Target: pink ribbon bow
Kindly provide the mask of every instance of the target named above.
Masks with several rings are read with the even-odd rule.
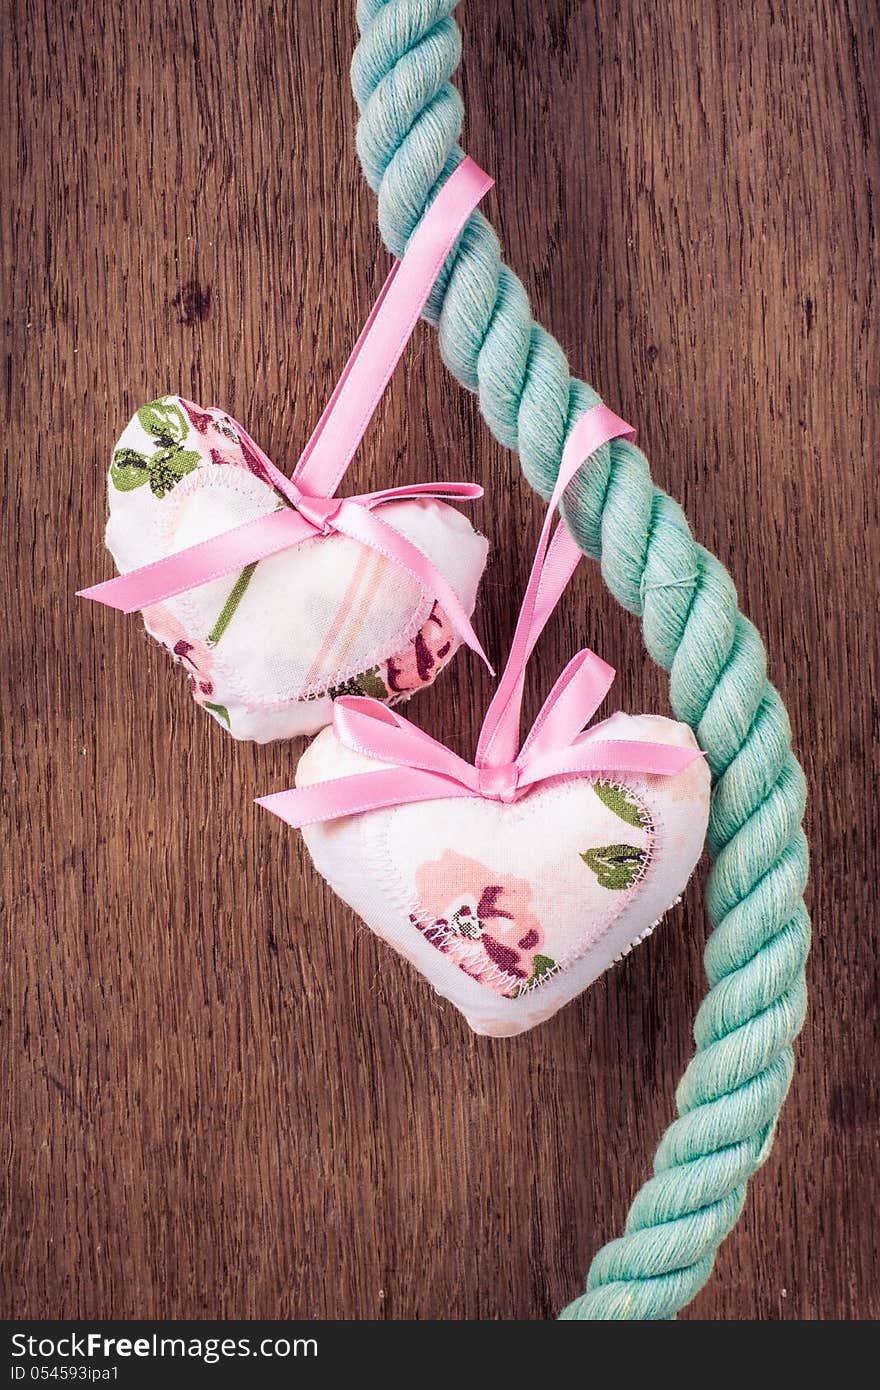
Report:
[[[258,803],[295,827],[391,806],[443,798],[476,797],[508,803],[517,801],[537,786],[553,778],[581,773],[674,775],[703,754],[696,749],[642,741],[580,737],[581,731],[597,710],[613,682],[615,670],[586,648],[571,660],[555,684],[521,747],[519,733],[525,668],[536,643],[582,555],[561,521],[551,539],[556,509],[567,486],[585,459],[614,437],[635,438],[633,429],[602,404],[581,415],[567,442],[514,635],[510,655],[482,727],[473,765],[380,702],[366,697],[340,697],[334,704],[333,728],[342,745],[390,766],[260,798]]]
[[[234,424],[245,447],[251,449],[274,487],[289,505],[106,582],[80,591],[78,595],[130,613],[245,567],[313,537],[339,533],[372,548],[411,574],[440,604],[463,641],[490,665],[453,586],[420,549],[376,513],[384,503],[425,498],[468,502],[484,495],[481,486],[462,482],[416,484],[345,498],[334,495],[351,461],[439,274],[467,219],[494,181],[466,157],[446,182],[414,234],[402,260],[394,264],[333,393],[291,477],[287,479],[238,423]]]

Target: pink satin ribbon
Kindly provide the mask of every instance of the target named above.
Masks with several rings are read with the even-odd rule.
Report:
[[[379,701],[364,697],[340,697],[334,704],[333,731],[345,747],[392,766],[262,797],[258,802],[294,828],[390,806],[445,798],[476,797],[507,803],[515,802],[544,781],[571,774],[644,774],[672,776],[703,755],[697,750],[671,745],[619,739],[585,739],[578,737],[609,691],[616,672],[591,651],[584,649],[565,666],[521,747],[519,735],[525,668],[536,643],[582,555],[561,521],[553,532],[555,512],[569,483],[585,460],[614,437],[635,438],[633,429],[602,404],[581,415],[568,439],[546,516],[508,660],[480,732],[475,761],[472,765]]]
[[[412,575],[439,603],[463,641],[490,665],[455,590],[424,553],[375,512],[388,501],[428,499],[471,501],[484,495],[481,487],[461,482],[404,486],[342,499],[334,496],[423,309],[439,273],[468,218],[494,181],[466,157],[446,182],[414,234],[402,260],[395,263],[323,413],[290,479],[285,476],[235,421],[243,443],[252,450],[289,507],[277,510],[113,579],[80,591],[79,595],[130,614],[315,537],[339,533],[372,548]]]

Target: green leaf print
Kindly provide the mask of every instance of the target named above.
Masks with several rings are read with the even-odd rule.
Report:
[[[148,461],[150,488],[156,498],[163,498],[182,477],[196,469],[200,461],[200,455],[194,451],[186,451],[176,445],[159,449]]]
[[[607,782],[597,782],[592,784],[594,792],[607,807],[628,824],[634,827],[641,827],[646,824],[648,818],[644,809],[625,789]]]
[[[227,728],[231,730],[231,725],[228,710],[224,705],[213,703],[208,701],[204,701],[204,708],[213,712],[226,724]]]
[[[166,447],[176,444],[180,445],[187,436],[188,426],[182,411],[171,399],[163,398],[140,407],[137,412],[138,420],[145,432],[155,438],[158,443]]]
[[[150,481],[149,462],[145,456],[130,448],[123,448],[115,451],[111,465],[111,478],[114,486],[121,491],[130,491]]]
[[[518,998],[540,984],[547,977],[556,971],[556,962],[548,956],[541,954],[536,954],[532,960],[533,972],[528,980],[517,987],[512,997]]]
[[[379,667],[377,666],[348,679],[338,685],[330,687],[327,692],[331,699],[335,699],[343,695],[358,695],[369,696],[382,700],[386,699],[388,695],[388,690],[386,685],[379,674]]]
[[[536,954],[533,959],[533,974],[531,978],[531,984],[537,981],[544,975],[556,968],[555,961],[548,956],[541,954]]]
[[[116,450],[113,456],[110,475],[113,486],[121,491],[129,491],[148,483],[155,498],[163,498],[183,476],[197,469],[201,460],[197,451],[183,449],[182,444],[188,433],[188,425],[181,409],[168,398],[144,405],[137,411],[137,418],[143,429],[155,440],[156,449],[149,457],[133,449],[124,447]]]
[[[382,700],[386,698],[388,693],[385,683],[379,675],[379,668],[375,667],[363,673],[358,677],[356,682],[360,689],[360,694]]]
[[[612,890],[621,890],[630,887],[637,878],[647,857],[647,851],[631,844],[612,844],[594,848],[582,853],[581,857],[585,863],[596,875],[601,887]]]

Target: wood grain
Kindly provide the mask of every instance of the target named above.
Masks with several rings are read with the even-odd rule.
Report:
[[[548,1318],[576,1293],[594,1249],[617,1232],[669,1118],[703,984],[701,881],[649,942],[547,1026],[513,1043],[478,1039],[340,905],[307,866],[299,839],[253,807],[254,795],[290,784],[298,748],[236,745],[192,706],[182,678],[133,620],[74,601],[74,588],[112,573],[102,542],[107,454],[134,406],[166,390],[226,405],[283,465],[304,441],[388,266],[356,159],[347,67],[355,40],[353,3],[14,3],[4,16],[2,118],[5,413],[3,747],[8,839],[2,865],[10,963],[3,1027],[4,1312],[28,1317],[173,1317]],[[851,0],[500,2],[462,4],[467,148],[499,181],[488,208],[541,316],[613,407],[638,423],[658,480],[684,503],[697,535],[731,567],[745,610],[763,630],[809,774],[816,943],[810,966],[812,1006],[776,1147],[692,1317],[864,1318],[880,1316],[877,1240],[878,1062],[876,794],[869,777],[877,729],[877,41],[875,5]],[[491,501],[476,513],[496,544],[479,620],[494,655],[504,653],[541,509],[438,359],[434,335],[422,326],[363,452],[358,487],[462,473],[483,478]],[[666,710],[666,678],[645,659],[637,626],[605,593],[597,568],[585,565],[544,646],[551,671],[587,640],[618,667],[621,706]],[[437,690],[419,701],[419,721],[467,752],[490,688],[476,662],[461,656]]]

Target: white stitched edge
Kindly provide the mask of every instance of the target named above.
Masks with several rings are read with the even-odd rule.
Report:
[[[221,686],[230,693],[218,703],[227,704],[237,702],[255,711],[280,710],[291,704],[313,701],[325,697],[330,689],[388,662],[406,656],[408,648],[427,621],[434,606],[440,600],[420,586],[420,600],[406,624],[385,642],[370,649],[363,658],[322,677],[321,681],[297,688],[271,698],[252,692],[240,680],[235,669],[224,660],[219,642],[212,646],[212,684],[219,695]],[[240,484],[238,474],[255,477],[244,465],[203,460],[202,464],[178,482],[174,490],[179,501],[206,485],[209,468],[227,468],[227,476],[222,480],[224,489],[249,499],[253,494]],[[179,623],[191,636],[198,627],[192,607],[182,594],[174,598]],[[453,657],[461,644],[461,639],[455,633],[450,651],[437,670],[437,675]],[[387,702],[397,704],[407,701],[422,686],[409,692],[403,692]],[[171,515],[163,529],[165,546],[170,545]],[[299,543],[304,547],[318,543],[324,538],[317,536]],[[268,493],[277,496],[275,490],[262,479],[257,478]],[[193,636],[192,641],[207,646],[207,636]],[[112,486],[108,472],[108,488]]]
[[[575,964],[596,948],[631,904],[645,883],[661,853],[661,838],[659,820],[642,794],[638,794],[633,785],[598,776],[594,778],[580,774],[560,779],[557,785],[567,786],[586,781],[591,785],[600,781],[632,796],[647,815],[647,822],[641,828],[646,835],[645,858],[634,880],[621,895],[622,901],[614,904],[597,919],[598,932],[587,946],[574,948],[554,962],[554,967],[532,983],[515,981],[520,987],[517,997],[510,997],[495,989],[484,979],[477,979],[446,952],[440,952],[477,985],[484,985],[497,997],[515,1005],[519,998],[535,992]],[[365,860],[371,867],[376,885],[405,918],[415,918],[414,928],[437,926],[435,920],[421,909],[417,898],[408,896],[406,887],[395,871],[389,840],[393,824],[395,808],[390,808],[384,826],[375,826],[372,840],[367,840],[368,812],[363,815],[362,843],[365,851]],[[529,796],[509,806],[507,811],[516,819],[521,819]],[[658,924],[659,918],[646,931],[636,937],[614,960],[619,959]],[[499,979],[514,982],[513,978],[495,966]],[[383,872],[376,866],[376,859],[388,866]],[[644,793],[644,783],[639,784]]]

